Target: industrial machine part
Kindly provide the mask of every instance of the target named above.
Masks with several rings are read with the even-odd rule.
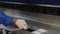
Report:
[[[17,28],[10,28],[6,27],[2,24],[0,24],[0,30],[2,30],[2,33],[5,34],[13,34],[13,31],[19,31],[21,29]],[[30,32],[30,34],[46,34],[47,32],[47,30],[41,29],[36,30],[28,29],[29,30],[24,30]],[[8,32],[7,33],[7,31],[8,31]]]

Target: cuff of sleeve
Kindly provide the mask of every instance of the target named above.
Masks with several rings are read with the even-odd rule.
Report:
[[[6,25],[4,26],[9,26],[12,22],[13,20],[14,19],[10,17],[8,18],[7,18],[4,24]]]
[[[12,23],[15,24],[17,20],[18,19],[13,19]]]

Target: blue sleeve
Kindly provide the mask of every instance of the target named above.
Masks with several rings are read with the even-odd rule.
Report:
[[[2,34],[2,32],[0,32],[0,34]]]
[[[12,23],[13,19],[13,18],[4,14],[3,11],[0,10],[0,24],[2,24],[6,26],[8,26]]]

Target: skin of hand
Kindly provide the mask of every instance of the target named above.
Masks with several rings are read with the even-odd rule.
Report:
[[[27,22],[26,24],[25,20],[19,19],[14,19],[13,22],[13,24],[17,25],[19,29],[24,29],[25,31],[28,27]]]

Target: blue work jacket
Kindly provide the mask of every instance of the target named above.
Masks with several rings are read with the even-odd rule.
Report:
[[[0,24],[2,24],[6,26],[8,26],[12,23],[13,19],[12,17],[5,15],[5,14],[1,9],[0,12]],[[2,32],[0,32],[0,34],[2,34]]]

